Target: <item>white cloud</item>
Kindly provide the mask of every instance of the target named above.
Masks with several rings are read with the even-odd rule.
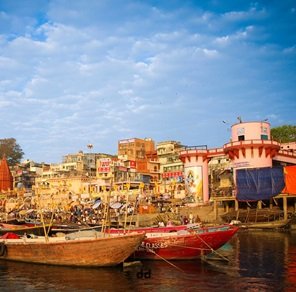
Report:
[[[294,46],[284,48],[283,53],[286,54],[295,54],[296,50],[296,45],[292,45]]]
[[[72,2],[57,0],[49,2],[49,6],[42,6],[44,19],[37,19],[34,13],[38,7],[35,1],[31,2],[33,12],[27,11],[27,18],[18,15],[18,10],[1,12],[2,19],[14,20],[18,28],[13,36],[8,26],[3,27],[0,39],[0,93],[0,114],[7,122],[7,127],[1,135],[15,136],[29,158],[41,161],[59,161],[63,155],[80,150],[91,140],[97,152],[116,152],[117,140],[132,137],[151,137],[157,141],[173,139],[190,144],[223,144],[228,137],[222,130],[216,133],[217,123],[224,119],[232,120],[240,114],[246,119],[260,116],[277,115],[279,121],[283,115],[282,109],[276,106],[281,94],[285,105],[291,111],[291,101],[296,88],[290,62],[295,61],[295,47],[288,42],[283,46],[273,43],[267,21],[267,9],[255,5],[237,11],[229,9],[224,13],[209,8],[204,10],[196,5],[191,7],[179,6],[166,8],[160,4],[153,7],[146,3],[131,1],[123,1],[111,8],[109,1],[78,1]],[[283,53],[287,55],[287,59],[282,58]]]
[[[265,9],[263,8],[261,9],[255,6],[250,6],[249,10],[243,11],[234,11],[226,12],[223,16],[224,19],[228,21],[234,22],[258,19],[265,19],[263,18],[267,17],[267,13]]]

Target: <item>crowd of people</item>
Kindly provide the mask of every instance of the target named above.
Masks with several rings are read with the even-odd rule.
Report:
[[[115,224],[126,219],[126,216],[141,214],[140,206],[153,206],[153,213],[165,214],[169,213],[175,218],[179,218],[179,224],[185,224],[199,222],[199,218],[191,213],[181,215],[180,211],[181,205],[173,205],[169,200],[165,200],[162,198],[156,200],[150,197],[138,196],[135,200],[128,202],[126,201],[124,196],[118,196],[110,198],[110,202],[105,202],[99,198],[92,200],[78,200],[67,203],[67,208],[59,206],[53,209],[48,208],[42,210],[42,214],[43,220],[52,222],[55,224],[67,224],[90,225],[100,225],[107,220]],[[42,219],[39,211],[36,205],[28,202],[11,210],[5,210],[5,205],[1,203],[0,210],[0,220],[6,220],[12,218],[34,222]]]

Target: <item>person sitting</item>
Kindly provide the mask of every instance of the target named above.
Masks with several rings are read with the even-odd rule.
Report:
[[[160,221],[158,224],[159,227],[164,227],[165,226],[163,221]]]
[[[190,222],[189,221],[187,217],[188,216],[184,216],[183,221],[184,225],[186,225]]]
[[[174,226],[171,220],[170,219],[167,223],[167,227],[171,227]]]

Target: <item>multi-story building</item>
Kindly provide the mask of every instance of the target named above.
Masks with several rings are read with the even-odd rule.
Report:
[[[147,185],[150,184],[151,178],[151,174],[149,170],[151,166],[151,155],[155,150],[155,145],[154,141],[150,138],[141,139],[137,138],[132,138],[118,141],[118,159],[124,163],[123,167],[125,167],[128,173],[127,177],[132,187],[139,187],[140,184],[143,183]]]
[[[160,167],[161,179],[161,193],[169,192],[176,195],[184,193],[183,174],[183,162],[180,160],[179,155],[180,151],[183,147],[180,142],[174,141],[164,141],[157,144],[157,154]]]
[[[99,153],[84,153],[81,151],[75,154],[69,154],[63,157],[62,163],[52,164],[42,168],[42,172],[36,177],[35,186],[35,193],[38,192],[42,194],[67,194],[74,197],[78,195],[85,197],[100,191],[100,187],[104,185],[104,181],[97,177],[96,160],[102,158],[113,157],[112,155]]]
[[[86,174],[89,176],[96,176],[96,163],[97,159],[104,158],[113,157],[112,155],[101,153],[84,153],[83,151],[79,151],[78,153],[73,154],[69,154],[63,157],[63,162],[58,166],[63,168],[60,170],[62,170],[75,172],[81,174],[81,173]]]
[[[117,158],[106,157],[104,158],[98,158],[96,164],[97,164],[96,171],[97,180],[101,180],[98,186],[99,191],[112,188],[117,180],[120,180],[116,174],[119,173],[115,171],[117,166],[119,166],[117,163]],[[126,171],[125,167],[124,170]]]
[[[152,151],[154,152],[147,152],[146,155],[147,159],[147,163],[148,171],[150,175],[150,190],[153,190],[154,194],[159,194],[160,192],[161,175],[160,170],[160,165],[157,153],[157,150]]]
[[[118,143],[118,158],[125,161],[129,161],[130,162],[130,166],[136,170],[134,171],[141,172],[147,172],[147,165],[146,152],[150,153],[154,151],[155,149],[155,145],[154,141],[150,138],[141,139],[137,138],[130,138],[132,139],[128,139],[120,140]]]
[[[36,163],[33,161],[27,160],[15,166],[12,171],[14,180],[14,189],[21,191],[30,193],[32,189],[32,186],[35,185],[35,180],[36,176],[41,175],[45,164]]]

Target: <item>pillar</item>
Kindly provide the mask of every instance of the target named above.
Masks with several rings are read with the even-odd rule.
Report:
[[[216,221],[218,218],[218,210],[217,201],[215,198],[214,203],[214,215]]]
[[[287,202],[287,197],[283,197],[283,204],[284,216],[284,220],[287,220],[288,218]]]
[[[235,199],[235,211],[238,211],[239,207],[238,200]]]

